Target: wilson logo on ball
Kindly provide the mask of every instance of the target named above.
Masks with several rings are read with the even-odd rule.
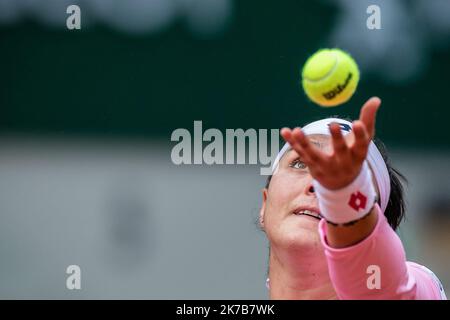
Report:
[[[333,89],[323,94],[324,98],[328,100],[332,100],[334,98],[344,90],[348,85],[352,78],[352,73],[349,73],[344,83],[343,84],[339,84]]]
[[[365,209],[366,207],[367,201],[367,197],[359,191],[352,194],[348,203],[348,205],[354,209],[354,210],[359,211],[359,209]]]

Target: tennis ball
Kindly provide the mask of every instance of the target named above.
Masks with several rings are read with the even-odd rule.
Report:
[[[355,91],[359,80],[359,72],[357,64],[349,54],[339,49],[321,49],[307,59],[302,71],[302,82],[303,88],[309,99],[323,107],[330,107],[339,105],[349,100]]]

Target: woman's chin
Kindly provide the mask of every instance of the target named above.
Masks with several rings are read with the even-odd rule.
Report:
[[[284,247],[288,247],[290,249],[307,249],[313,247],[317,247],[317,243],[320,242],[318,227],[319,220],[312,218],[294,217],[299,220],[293,221],[286,221],[287,225],[283,229],[279,235]]]

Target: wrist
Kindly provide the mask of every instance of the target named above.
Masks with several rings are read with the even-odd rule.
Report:
[[[323,186],[316,180],[312,181],[318,199],[321,216],[329,222],[336,225],[347,224],[360,219],[369,214],[375,202],[377,197],[370,170],[366,160],[364,162],[359,174],[350,184],[343,188],[332,190]]]

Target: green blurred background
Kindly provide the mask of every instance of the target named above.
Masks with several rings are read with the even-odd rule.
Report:
[[[293,126],[334,113],[355,118],[362,103],[370,96],[377,95],[383,99],[383,107],[379,116],[379,136],[390,143],[415,147],[449,147],[449,135],[446,129],[446,120],[450,115],[447,105],[448,85],[447,76],[450,72],[450,47],[447,33],[445,46],[434,46],[430,39],[433,35],[423,35],[426,24],[417,18],[411,29],[411,37],[420,38],[421,44],[412,50],[420,50],[423,57],[412,76],[396,81],[389,79],[369,67],[362,70],[361,81],[356,94],[350,102],[336,109],[320,109],[308,101],[300,88],[300,69],[307,57],[319,48],[336,46],[347,50],[352,49],[330,39],[343,11],[338,2],[328,1],[309,2],[288,0],[279,5],[269,1],[252,1],[230,2],[231,12],[219,32],[211,35],[197,35],[187,28],[182,16],[173,18],[171,23],[154,32],[124,33],[99,23],[87,12],[81,23],[93,20],[92,24],[77,31],[70,31],[65,28],[39,24],[29,17],[17,24],[5,25],[0,29],[0,69],[3,76],[0,81],[0,102],[2,109],[0,128],[1,132],[20,132],[66,134],[136,135],[146,137],[168,137],[175,127],[192,127],[192,121],[200,119],[209,127],[222,128],[277,128],[287,125]],[[377,64],[387,64],[396,72],[393,63],[405,56],[418,54],[405,46],[401,52],[385,53],[377,58]],[[383,30],[366,30],[367,37],[381,33],[402,36],[403,23],[393,24],[391,30],[387,30],[382,21]],[[371,47],[361,42],[359,50],[371,54]],[[414,19],[411,1],[404,1],[405,7]],[[369,16],[362,10],[362,23]],[[364,22],[358,27],[366,28]]]

